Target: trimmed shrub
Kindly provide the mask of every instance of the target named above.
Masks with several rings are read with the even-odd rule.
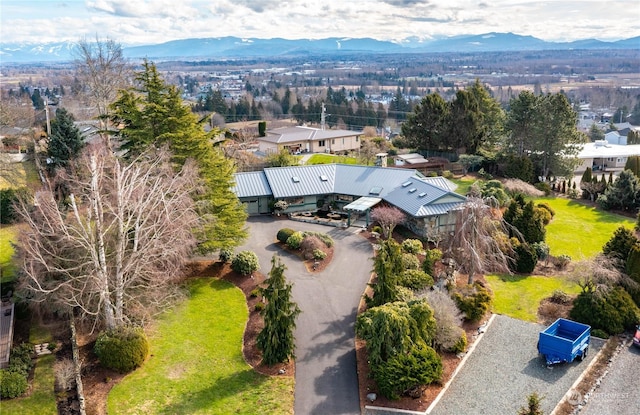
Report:
[[[402,253],[402,263],[403,269],[412,269],[416,270],[420,269],[420,262],[417,256],[413,254],[406,253]]]
[[[415,296],[414,292],[410,289],[406,287],[400,286],[398,286],[396,290],[397,290],[397,301],[404,302],[409,302],[415,300]]]
[[[250,296],[251,298],[255,298],[261,295],[261,290],[259,288],[255,288],[257,289],[253,289],[250,293]]]
[[[421,290],[429,287],[433,286],[434,282],[433,278],[428,274],[421,270],[417,269],[408,269],[398,276],[397,284],[415,291]]]
[[[600,338],[603,339],[608,339],[610,336],[604,331],[600,329],[596,329],[591,331],[591,335],[594,337]]]
[[[23,343],[11,349],[8,370],[11,372],[19,373],[26,378],[29,374],[34,365],[32,357],[35,352],[33,345],[27,343]]]
[[[609,334],[613,335],[621,333],[626,329],[630,329],[634,327],[640,319],[640,310],[633,301],[630,295],[622,287],[616,287],[604,292],[582,292],[574,301],[574,305],[570,313],[571,318],[575,320],[592,326],[593,329],[600,329]]]
[[[327,257],[327,253],[326,253],[320,249],[315,249],[313,252],[313,258],[317,260],[322,260],[326,258]]]
[[[522,243],[516,246],[514,250],[517,257],[514,267],[515,272],[527,274],[532,272],[535,268],[538,258],[536,253],[534,249],[528,243]]]
[[[555,211],[548,203],[542,202],[544,203],[540,203],[536,204],[536,207],[539,208],[547,210],[550,214],[552,218],[555,216]]]
[[[610,257],[626,262],[628,256],[630,251],[635,244],[639,242],[631,230],[623,226],[619,226],[615,231],[612,237],[605,244],[602,249],[604,254]]]
[[[550,251],[550,247],[544,242],[537,242],[532,244],[531,245],[531,246],[534,250],[538,259],[541,260],[546,260],[549,255]]]
[[[329,248],[333,246],[334,242],[332,238],[328,234],[319,232],[305,232],[304,235],[307,236],[314,236],[318,238],[323,242],[325,246]]]
[[[442,362],[440,357],[433,348],[425,345],[416,345],[406,354],[399,354],[395,355],[386,361],[372,367],[373,376],[382,395],[390,399],[397,399],[402,395],[409,394],[414,390],[422,391],[421,387],[441,379],[443,370]]]
[[[264,310],[265,306],[266,305],[262,302],[257,302],[254,307],[254,310],[258,312],[262,312]]]
[[[545,182],[539,182],[534,185],[534,187],[537,189],[544,192],[545,196],[548,196],[551,192],[551,188],[549,184]]]
[[[475,322],[480,321],[490,308],[492,299],[489,291],[479,282],[477,281],[472,284],[459,289],[453,294],[453,298],[460,311],[464,313],[466,319]]]
[[[220,250],[219,255],[219,260],[224,263],[228,263],[232,261],[233,257],[233,250],[225,248],[224,248]]]
[[[288,228],[281,228],[277,233],[276,237],[279,242],[286,243],[289,237],[296,232],[292,229]]]
[[[418,239],[406,239],[401,244],[403,252],[411,254],[418,254],[423,250],[423,246],[422,242]]]
[[[20,373],[2,369],[4,370],[0,370],[0,397],[3,399],[11,399],[22,395],[26,392],[28,385],[26,376],[25,376]]]
[[[458,327],[456,327],[458,334],[458,339],[447,351],[455,353],[460,353],[464,352],[467,346],[467,337],[465,332],[462,328]]]
[[[122,373],[126,373],[131,371],[142,365],[149,352],[149,345],[146,336],[141,328],[124,327],[115,330],[102,332],[98,337],[94,347],[94,351],[103,367],[115,370]]]
[[[242,275],[248,275],[255,271],[259,270],[259,261],[257,256],[254,252],[250,251],[242,251],[236,255],[233,259],[231,263],[231,268],[236,272]]]
[[[434,275],[434,269],[435,263],[441,259],[443,255],[442,250],[435,248],[426,251],[425,259],[422,264],[422,270],[430,275]]]
[[[295,232],[287,239],[286,244],[292,249],[299,249],[303,240],[304,240],[304,235],[302,232],[298,231],[296,232]]]
[[[378,234],[382,235],[383,231],[381,226],[377,225],[375,226],[373,226],[371,231],[374,232],[378,233]]]
[[[572,297],[568,294],[561,290],[554,290],[554,291],[550,297],[549,296],[549,301],[553,303],[565,305],[569,305],[573,301]]]

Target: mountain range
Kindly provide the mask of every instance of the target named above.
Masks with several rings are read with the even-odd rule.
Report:
[[[291,40],[280,38],[265,39],[255,38],[222,37],[218,38],[194,38],[177,40],[151,45],[122,47],[126,57],[134,59],[146,58],[153,59],[202,59],[200,60],[227,58],[235,59],[269,57],[277,56],[282,57],[375,53],[431,53],[458,52],[462,53],[506,51],[547,50],[640,49],[640,36],[612,42],[589,39],[567,42],[549,42],[530,36],[523,36],[511,33],[494,33],[477,35],[459,36],[425,41],[415,38],[409,38],[399,42],[384,41],[368,38],[348,38],[300,39]],[[73,60],[74,42],[63,42],[35,44],[0,43],[0,61],[17,63],[58,62]]]

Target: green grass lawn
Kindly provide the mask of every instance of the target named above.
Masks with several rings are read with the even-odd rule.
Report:
[[[450,180],[459,186],[456,188],[455,192],[461,195],[465,195],[469,192],[469,188],[478,180],[474,178],[465,177],[461,178],[455,178]]]
[[[107,405],[109,414],[261,414],[293,414],[293,398],[294,382],[292,378],[277,378],[260,375],[244,362],[241,351],[244,326],[248,316],[245,299],[241,291],[225,281],[209,279],[199,279],[191,283],[189,300],[164,315],[157,324],[150,336],[151,356],[142,367],[128,376],[110,392]]]
[[[50,354],[42,356],[37,359],[32,384],[32,392],[26,397],[14,399],[0,402],[0,413],[3,415],[54,415],[58,413],[56,403],[56,397],[54,391],[54,385],[55,379],[54,370],[55,356]],[[35,325],[31,329],[29,341],[34,344],[52,341],[51,332],[43,327]]]
[[[580,292],[580,288],[574,283],[563,278],[558,277],[536,276],[506,275],[489,275],[485,277],[494,295],[493,302],[493,312],[505,315],[522,320],[536,322],[537,320],[537,310],[541,300],[549,296],[556,290],[561,290],[570,294],[576,294]]]
[[[18,226],[12,226],[2,225],[0,228],[0,266],[2,269],[2,278],[0,279],[0,283],[4,283],[13,280],[15,271],[15,267],[11,260],[14,253],[14,249],[11,243],[15,241],[18,231]]]
[[[580,260],[593,257],[602,250],[603,245],[612,237],[615,230],[622,225],[632,229],[635,221],[629,218],[594,208],[566,198],[541,198],[535,199],[536,203],[546,202],[556,211],[555,217],[546,228],[546,242],[550,247],[551,254],[555,256],[563,254],[569,255],[574,260]]]
[[[0,176],[0,189],[4,189],[12,187],[22,187],[30,183],[39,183],[39,178],[34,161],[31,160],[18,163],[11,163],[3,166]]]
[[[358,160],[354,157],[333,155],[334,154],[313,154],[306,162],[307,165],[326,164],[336,163],[337,164],[358,164]]]

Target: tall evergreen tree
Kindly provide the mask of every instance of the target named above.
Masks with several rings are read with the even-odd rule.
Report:
[[[51,135],[48,140],[47,155],[47,168],[51,174],[58,168],[63,168],[68,166],[69,162],[76,158],[84,146],[84,143],[79,129],[75,126],[73,115],[64,108],[58,108],[56,111],[56,116],[51,123]]]
[[[236,195],[232,192],[234,167],[232,161],[224,157],[223,153],[214,146],[214,138],[218,131],[205,132],[201,123],[183,102],[177,88],[164,82],[154,64],[145,61],[141,72],[137,73],[136,79],[138,86],[134,89],[121,91],[118,98],[112,105],[112,120],[114,124],[122,126],[117,135],[121,143],[121,149],[126,150],[127,157],[134,157],[151,146],[168,146],[173,155],[173,162],[181,166],[190,158],[196,161],[205,190],[197,196],[199,212],[204,222],[204,232],[199,237],[199,248],[203,253],[236,246],[246,238],[247,234],[245,227],[246,213]]]
[[[374,307],[398,300],[398,291],[397,280],[399,276],[404,270],[402,263],[402,250],[400,245],[391,238],[384,240],[380,243],[380,247],[374,260],[374,270],[376,273],[376,283],[371,285],[373,289],[373,297],[368,300],[368,307]]]
[[[414,112],[409,114],[407,121],[402,124],[402,133],[410,146],[420,149],[439,150],[446,150],[450,149],[447,138],[449,114],[449,107],[445,100],[437,93],[426,95],[419,104],[415,107]]]
[[[286,268],[275,254],[272,258],[272,267],[265,282],[267,286],[261,290],[265,301],[265,306],[261,313],[264,319],[264,327],[257,337],[257,345],[263,354],[263,362],[268,365],[285,362],[294,357],[295,342],[294,331],[296,325],[295,320],[300,313],[300,309],[295,302],[291,301],[291,295],[292,285],[286,283],[284,272]]]

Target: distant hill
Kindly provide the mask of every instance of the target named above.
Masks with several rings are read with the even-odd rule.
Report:
[[[549,42],[530,36],[523,36],[510,33],[489,33],[480,35],[459,36],[425,41],[412,38],[399,42],[382,41],[369,38],[345,38],[301,39],[291,40],[279,38],[268,39],[227,37],[213,38],[197,38],[176,40],[159,44],[129,47],[124,48],[125,55],[130,58],[170,59],[243,58],[251,58],[275,56],[295,56],[352,53],[410,53],[467,52],[539,50],[600,49],[640,49],[640,37],[611,42],[588,39],[571,42]],[[41,44],[16,44],[0,43],[0,61],[6,62],[26,63],[68,61],[73,59],[73,50],[76,45],[72,42],[60,42]]]

